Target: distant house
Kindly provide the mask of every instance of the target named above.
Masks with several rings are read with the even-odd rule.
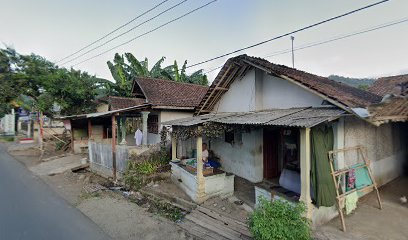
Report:
[[[327,151],[334,149],[342,149],[362,145],[368,149],[368,154],[376,181],[380,186],[401,175],[402,164],[407,160],[407,124],[389,123],[376,127],[369,119],[368,107],[381,101],[381,96],[302,71],[284,66],[271,63],[264,59],[241,55],[227,60],[200,103],[196,107],[195,116],[163,123],[172,126],[172,139],[173,159],[187,159],[178,164],[172,162],[172,178],[193,200],[200,203],[213,196],[234,194],[250,205],[256,204],[256,197],[262,195],[271,198],[281,198],[304,201],[308,207],[308,216],[318,223],[326,221],[336,215],[334,204],[334,188],[328,162]],[[207,144],[215,159],[219,159],[222,169],[211,173],[206,172],[201,161],[197,161],[195,170],[188,165],[192,158],[201,159],[202,142]],[[337,168],[348,166],[359,158],[351,155],[341,155],[335,161]]]
[[[380,78],[376,81],[374,83],[371,87],[369,87],[368,91],[383,97],[388,94],[401,95],[407,95],[408,91],[408,74],[404,74],[406,75],[400,75]]]
[[[368,90],[373,93],[374,93],[383,97],[381,103],[376,104],[372,105],[368,108],[370,115],[370,120],[374,123],[378,125],[388,122],[404,122],[408,121],[408,74],[404,75],[394,76],[379,78]]]
[[[111,175],[117,172],[123,172],[130,153],[140,153],[148,149],[152,145],[157,145],[160,141],[160,132],[162,128],[161,122],[192,116],[196,107],[209,88],[205,86],[152,78],[138,78],[135,79],[132,92],[134,96],[133,98],[110,96],[99,100],[98,112],[71,116],[67,116],[60,118],[66,120],[66,126],[72,130],[72,148],[76,153],[89,152],[91,167],[107,175]],[[143,134],[142,146],[137,148],[134,136],[137,129],[141,130]],[[116,163],[116,167],[114,163],[113,156],[115,156]],[[111,151],[116,151],[115,155]]]

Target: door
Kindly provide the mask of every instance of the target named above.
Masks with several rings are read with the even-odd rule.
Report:
[[[280,131],[278,130],[264,129],[263,136],[263,169],[264,179],[271,179],[275,178],[279,176],[279,165],[278,156],[280,136]]]

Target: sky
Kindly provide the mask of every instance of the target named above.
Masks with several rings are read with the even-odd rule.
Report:
[[[380,0],[219,0],[179,20],[98,57],[80,64],[75,64],[107,50],[157,27],[211,0],[188,0],[157,18],[76,60],[61,66],[83,70],[100,77],[112,80],[106,61],[112,60],[115,53],[131,52],[139,59],[149,58],[150,67],[163,56],[167,57],[164,66],[170,65],[175,59],[181,64],[185,60],[192,64],[236,50],[361,7]],[[73,53],[163,1],[161,0],[35,0],[0,0],[0,40],[2,47],[9,46],[24,54],[35,53],[55,62]],[[333,74],[350,77],[378,77],[408,73],[408,45],[408,21],[400,24],[340,40],[301,50],[295,52],[295,68],[322,76]],[[301,46],[331,39],[337,36],[356,32],[394,21],[408,18],[408,0],[391,0],[390,1],[368,9],[293,35],[295,48]],[[246,54],[258,57],[265,57],[291,48],[291,40],[289,36],[236,54]],[[108,39],[137,25],[183,0],[169,0],[159,7],[107,38]],[[187,70],[191,72],[201,69],[208,71],[222,65],[231,55]],[[270,62],[291,66],[292,60],[290,52],[267,58]],[[213,80],[219,70],[208,73],[209,81]]]

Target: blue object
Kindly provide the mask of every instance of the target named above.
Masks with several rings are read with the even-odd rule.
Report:
[[[221,166],[219,162],[209,159],[207,162],[211,167],[215,168],[219,168]]]

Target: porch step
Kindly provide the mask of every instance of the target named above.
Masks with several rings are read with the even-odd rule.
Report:
[[[205,235],[207,238],[212,236],[212,239],[251,239],[251,235],[245,223],[240,222],[236,220],[223,215],[207,208],[200,206],[184,217],[191,222],[187,224],[193,223],[198,226],[205,229],[207,234]]]

